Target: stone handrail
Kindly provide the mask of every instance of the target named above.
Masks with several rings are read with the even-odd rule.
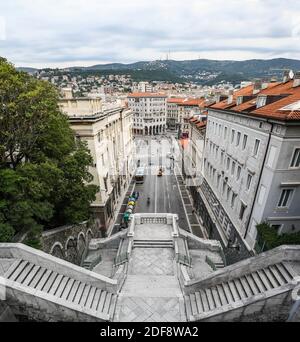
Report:
[[[117,281],[96,273],[87,270],[68,262],[22,244],[13,244],[5,243],[0,245],[0,258],[6,258],[23,259],[32,263],[51,270],[63,275],[99,288],[106,290],[110,292],[115,293],[117,289]]]
[[[88,309],[83,310],[82,306],[79,305],[50,294],[28,287],[16,282],[0,277],[0,287],[5,287],[6,302],[15,308],[22,305],[23,301],[31,303],[32,308],[31,313],[38,320],[47,321],[50,315],[54,321],[83,321],[87,322],[96,321],[109,321],[110,316],[101,312],[97,312],[96,310]]]
[[[180,235],[185,237],[189,240],[194,242],[198,247],[199,248],[203,250],[208,250],[212,252],[222,252],[223,250],[220,242],[216,240],[211,240],[203,239],[192,234],[182,229],[179,229],[179,231]]]
[[[89,245],[89,250],[98,250],[102,246],[113,241],[120,239],[126,236],[128,232],[128,230],[124,230],[124,231],[119,232],[107,238],[93,239],[91,241]]]
[[[249,273],[254,272],[269,265],[274,264],[285,261],[300,261],[300,246],[286,245],[288,246],[281,246],[267,252],[261,254],[257,256],[244,260],[232,265],[226,267],[220,270],[216,271],[212,274],[208,276],[201,277],[197,279],[193,279],[192,281],[185,283],[185,291],[188,293],[192,292],[197,291],[197,289],[213,286],[222,282],[230,281],[230,279],[240,277],[245,274]]]

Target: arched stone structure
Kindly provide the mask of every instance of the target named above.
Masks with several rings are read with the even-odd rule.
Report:
[[[55,257],[62,259],[65,259],[64,249],[63,245],[59,242],[56,242],[52,247],[50,251],[50,254]]]
[[[91,240],[92,238],[93,240],[94,235],[93,237],[93,233],[91,229],[90,228],[87,232],[86,237],[87,244],[88,246]]]
[[[77,239],[73,237],[69,237],[69,238],[66,243],[65,248],[65,252],[66,260],[74,264],[78,264],[78,260],[77,245]]]
[[[47,253],[59,258],[72,262],[75,264],[80,265],[82,260],[82,256],[86,248],[88,248],[89,241],[93,238],[97,238],[100,237],[100,228],[95,220],[92,224],[86,221],[79,224],[69,226],[59,227],[42,233],[42,250]]]
[[[78,261],[81,262],[83,255],[87,246],[86,241],[85,234],[82,232],[81,231],[78,235],[77,240],[77,245],[78,257]]]

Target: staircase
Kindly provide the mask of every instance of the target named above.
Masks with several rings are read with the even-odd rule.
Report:
[[[134,244],[133,247],[136,248],[169,248],[173,249],[174,247],[174,245],[173,240],[134,240]]]
[[[216,285],[209,287],[204,287],[193,293],[185,295],[185,299],[187,318],[191,321],[195,320],[195,316],[199,316],[197,320],[201,320],[201,314],[213,313],[215,309],[223,308],[226,312],[226,306],[239,302],[240,302],[259,294],[265,294],[274,289],[278,289],[283,286],[289,283],[296,275],[292,268],[285,262],[281,262],[260,269],[254,272],[247,274],[225,281],[221,281]]]
[[[190,257],[189,250],[186,239],[179,237],[177,237],[175,241],[175,248],[176,260],[177,262],[187,266],[190,267],[192,266],[192,258]]]
[[[43,297],[43,292],[46,296],[43,298],[50,298],[51,301],[58,303],[65,307],[71,307],[73,310],[82,311],[86,314],[96,318],[103,317],[107,317],[107,321],[113,315],[116,299],[116,294],[111,293],[91,285],[61,274],[23,259],[15,259],[12,264],[3,276],[4,278],[36,291],[36,296]]]
[[[128,253],[129,239],[127,238],[123,238],[125,239],[121,239],[118,249],[116,257],[114,261],[114,266],[118,266],[128,261]]]

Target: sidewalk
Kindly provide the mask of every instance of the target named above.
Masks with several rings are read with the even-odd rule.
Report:
[[[135,187],[135,181],[133,176],[128,186],[126,191],[124,193],[123,197],[118,206],[116,209],[117,214],[116,218],[108,230],[108,237],[112,235],[117,233],[119,231],[121,223],[122,223],[123,216],[126,210],[128,202],[128,200],[130,196],[133,192]]]

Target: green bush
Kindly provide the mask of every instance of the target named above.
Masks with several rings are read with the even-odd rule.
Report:
[[[277,231],[273,228],[268,224],[269,223],[264,222],[256,226],[258,233],[258,246],[264,250],[269,250],[277,247],[281,245],[300,245],[300,232],[287,234],[278,235]]]

